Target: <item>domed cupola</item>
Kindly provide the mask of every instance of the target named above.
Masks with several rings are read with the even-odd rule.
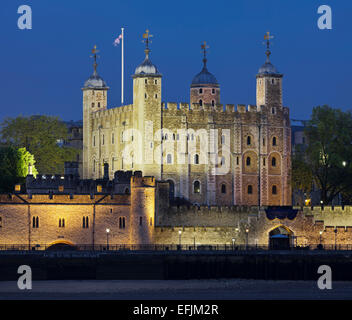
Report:
[[[190,100],[191,104],[197,103],[201,106],[208,104],[214,106],[220,103],[220,88],[217,80],[215,76],[208,71],[207,66],[206,50],[208,47],[205,41],[201,46],[204,53],[203,62],[203,68],[200,73],[197,74],[193,79],[191,84],[190,95]]]
[[[273,37],[268,31],[264,37],[266,41],[266,45],[267,49],[265,53],[266,55],[266,60],[264,64],[260,67],[256,76],[257,80],[257,106],[263,106],[261,105],[271,106],[272,113],[275,113],[275,106],[282,106],[282,78],[283,76],[270,61],[270,57],[271,53],[270,48],[270,41]]]
[[[135,70],[135,75],[144,75],[142,76],[149,75],[160,75],[160,74],[157,68],[151,61],[149,58],[149,54],[150,50],[146,48],[145,52],[146,56],[144,60]]]
[[[97,60],[96,62],[97,57],[96,52],[97,54],[98,50],[96,50],[96,45],[92,51],[94,55],[94,62],[93,66],[94,70],[92,75],[85,81],[83,89],[108,89],[108,87],[106,83],[103,79],[103,78],[98,75],[97,70]]]
[[[143,34],[144,41],[146,45],[146,49],[144,50],[145,54],[145,58],[143,62],[136,68],[133,77],[137,77],[139,76],[143,77],[148,76],[156,76],[160,77],[161,75],[158,70],[156,66],[152,63],[149,57],[150,51],[149,47],[150,37],[153,36],[149,34],[149,29],[148,31],[147,29],[145,34]]]

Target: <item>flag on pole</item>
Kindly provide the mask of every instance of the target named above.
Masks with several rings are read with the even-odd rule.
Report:
[[[122,34],[121,34],[114,40],[113,45],[116,46],[120,44],[120,40],[122,39]]]

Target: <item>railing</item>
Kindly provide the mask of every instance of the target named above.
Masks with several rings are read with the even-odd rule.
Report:
[[[133,251],[231,251],[235,252],[242,251],[264,251],[273,250],[302,251],[313,250],[322,251],[326,250],[327,251],[348,251],[352,250],[352,244],[313,244],[302,246],[291,246],[290,248],[280,247],[274,247],[267,245],[247,245],[243,244],[239,245],[223,244],[224,245],[214,244],[180,244],[182,245],[174,244],[132,244],[134,245],[126,244],[97,244],[93,245],[85,244],[78,244],[73,246],[67,245],[33,244],[29,246],[28,244],[0,244],[0,251],[42,251],[46,250],[57,251],[91,251],[104,252],[108,251],[110,252]]]

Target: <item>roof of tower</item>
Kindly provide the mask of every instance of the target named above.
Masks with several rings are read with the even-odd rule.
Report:
[[[97,70],[97,55],[98,51],[96,48],[96,46],[95,45],[92,51],[94,60],[93,68],[94,68],[93,74],[85,81],[83,89],[95,88],[98,89],[106,89],[108,88],[106,82],[98,75]]]
[[[258,72],[258,74],[266,75],[270,75],[270,74],[274,75],[278,75],[280,74],[276,68],[271,62],[267,60],[259,69]]]
[[[135,75],[160,75],[160,74],[157,68],[151,61],[149,58],[149,54],[150,50],[145,50],[146,52],[146,56],[144,60],[135,70]]]
[[[161,76],[157,68],[151,61],[149,58],[149,54],[151,50],[149,48],[150,38],[153,36],[149,34],[149,30],[147,29],[145,33],[143,35],[143,42],[145,42],[146,46],[145,51],[144,49],[145,54],[145,58],[144,60],[135,70],[134,76],[146,76],[144,75],[153,76]]]
[[[214,75],[209,72],[206,67],[206,64],[204,64],[202,71],[195,76],[192,81],[192,84],[190,85],[210,84],[214,85],[218,85],[217,79],[216,79]]]
[[[260,67],[258,71],[258,75],[273,75],[282,76],[273,64],[271,63],[269,58],[271,54],[270,47],[270,41],[273,37],[268,31],[264,37],[264,40],[266,40],[266,43],[267,49],[265,53],[267,57],[266,60],[266,62]]]
[[[205,85],[209,85],[218,86],[218,83],[216,77],[208,71],[206,64],[207,63],[206,54],[206,49],[209,48],[206,43],[205,41],[201,46],[201,47],[204,52],[203,65],[204,63],[203,68],[200,73],[199,73],[194,77],[192,81],[191,86]]]
[[[86,80],[84,84],[84,88],[98,88],[102,89],[103,88],[107,88],[107,85],[105,81],[95,72],[94,71],[93,75],[92,75]]]

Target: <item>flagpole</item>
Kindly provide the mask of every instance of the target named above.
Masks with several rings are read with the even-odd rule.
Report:
[[[122,52],[121,57],[122,61],[121,62],[122,65],[121,70],[121,103],[123,106],[124,100],[124,28],[121,28],[122,32],[122,44],[121,48]]]

